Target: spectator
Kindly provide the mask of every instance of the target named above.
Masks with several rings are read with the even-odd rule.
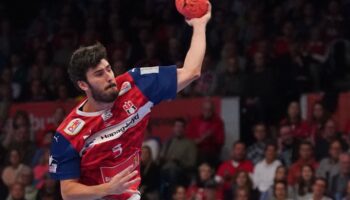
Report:
[[[292,134],[292,131],[289,125],[282,125],[279,130],[278,145],[278,149],[280,157],[280,159],[287,167],[291,166],[294,161],[297,154],[297,149],[299,142],[299,141],[294,138]]]
[[[45,149],[41,155],[37,164],[33,166],[34,177],[35,185],[37,189],[41,189],[43,187],[44,183],[45,175],[49,172],[49,168],[48,164],[50,160],[49,159],[50,153],[49,149]]]
[[[10,194],[7,199],[8,200],[28,200],[26,199],[25,198],[25,188],[22,184],[18,183],[14,183],[10,188]]]
[[[201,199],[208,199],[205,190],[209,188],[216,188],[217,185],[214,179],[214,169],[207,163],[202,163],[198,168],[198,177],[196,182],[189,187],[187,193],[188,198],[192,200]],[[216,195],[219,199],[220,194],[216,194]]]
[[[251,72],[247,74],[245,86],[246,86],[244,93],[245,98],[244,103],[245,107],[251,111],[254,116],[255,120],[260,121],[266,121],[270,120],[274,113],[267,114],[269,110],[273,110],[275,107],[274,102],[275,104],[275,79],[271,68],[268,68],[266,58],[261,52],[257,52],[254,56],[254,62],[251,68]]]
[[[251,199],[250,196],[250,195],[249,191],[243,188],[239,188],[238,190],[237,188],[234,199],[237,200],[247,200]]]
[[[172,195],[172,200],[186,200],[186,188],[183,186],[176,186]]]
[[[335,122],[331,119],[328,119],[325,124],[320,136],[316,138],[315,146],[316,160],[320,160],[324,158],[328,155],[328,151],[330,147],[330,144],[332,141],[337,139],[337,140],[341,141],[341,133],[338,133],[335,126]],[[341,144],[345,146],[347,144]]]
[[[39,190],[37,196],[37,200],[43,200],[46,198],[44,197],[49,197],[53,200],[60,200],[62,199],[59,188],[58,182],[50,178],[48,174],[47,174],[44,176],[45,178],[43,187]]]
[[[315,178],[315,176],[313,168],[309,165],[304,165],[301,169],[301,174],[300,179],[299,179],[297,184],[293,187],[294,189],[294,199],[302,199],[311,194],[312,192],[312,186],[314,182]]]
[[[235,177],[238,171],[244,171],[250,173],[254,172],[253,171],[254,166],[253,166],[252,162],[246,159],[246,147],[244,143],[240,141],[236,141],[233,145],[231,152],[231,159],[224,162],[220,165],[217,171],[216,177],[215,178],[218,183],[222,184],[222,188],[223,192],[232,190],[231,189],[231,187],[234,180],[233,178]]]
[[[19,150],[15,149],[13,149],[9,151],[8,162],[9,160],[9,164],[7,167],[6,166],[2,172],[2,180],[6,186],[10,187],[12,185],[17,181],[21,171],[25,168],[29,168],[29,167],[21,163],[22,159]]]
[[[219,74],[217,80],[216,90],[216,94],[218,94],[222,96],[239,96],[243,94],[244,85],[245,79],[245,77],[240,68],[237,58],[233,57],[228,58],[227,63],[225,66],[225,71]]]
[[[330,185],[331,190],[329,192],[333,194],[336,200],[341,199],[342,193],[346,190],[347,184],[347,183],[350,179],[350,157],[349,153],[344,153],[340,155],[339,160],[339,173],[336,175],[332,177],[331,186]]]
[[[329,150],[329,156],[326,158],[322,159],[319,166],[317,170],[317,177],[321,177],[326,179],[328,183],[331,183],[332,176],[333,177],[339,173],[339,156],[341,155],[342,151],[342,146],[340,141],[338,140],[333,140],[335,141],[331,142]]]
[[[35,153],[35,150],[36,148],[34,143],[30,141],[30,131],[29,126],[20,126],[14,130],[13,137],[13,138],[10,144],[9,145],[9,149],[14,148],[18,148],[18,149],[20,153],[23,157],[23,163],[27,165],[30,165],[33,157]]]
[[[237,172],[234,178],[233,186],[233,190],[229,192],[233,192],[233,196],[232,196],[228,193],[227,192],[229,191],[225,191],[224,194],[225,199],[230,200],[228,199],[232,199],[232,197],[236,196],[236,193],[240,190],[238,189],[243,189],[249,192],[250,194],[251,199],[259,199],[260,195],[259,191],[255,189],[253,189],[253,183],[248,172],[244,171],[241,171]]]
[[[302,166],[307,165],[309,165],[315,170],[318,165],[314,158],[313,153],[313,147],[311,143],[309,142],[302,142],[299,146],[299,157],[297,161],[293,163],[289,169],[288,178],[288,183],[290,186],[294,186],[294,184],[296,184],[301,175],[301,172]]]
[[[265,148],[267,143],[267,134],[266,125],[263,123],[259,123],[255,125],[253,129],[255,141],[255,143],[248,147],[247,152],[247,158],[255,164],[255,165],[263,159],[264,157]]]
[[[266,192],[273,184],[273,182],[276,170],[281,164],[281,162],[280,161],[276,159],[277,155],[277,147],[275,144],[269,143],[265,148],[265,158],[261,161],[255,166],[253,175],[254,187],[256,188],[262,193]]]
[[[275,181],[273,188],[274,188],[273,191],[273,200],[290,200],[292,199],[288,198],[288,191],[286,182],[282,181],[277,181],[276,183]]]
[[[150,147],[146,146],[142,146],[141,163],[141,176],[142,178],[140,190],[144,199],[146,200],[159,199],[159,195],[157,191],[160,183],[159,176],[159,167],[152,159],[152,153]]]
[[[33,172],[31,168],[24,168],[18,173],[20,173],[18,178],[18,182],[24,186],[25,190],[25,199],[28,200],[35,200],[37,195],[38,191],[32,183],[33,183]]]
[[[312,189],[313,192],[305,197],[305,199],[323,200],[333,200],[325,195],[327,190],[327,181],[323,178],[316,178],[313,184]]]
[[[310,128],[306,122],[302,120],[300,110],[300,106],[298,102],[296,101],[291,101],[288,107],[287,117],[281,121],[281,124],[284,125],[288,125],[291,127],[292,131],[292,135],[298,139],[306,139],[310,136],[311,132]]]
[[[287,180],[288,170],[285,166],[281,165],[276,169],[273,183],[267,191],[261,194],[261,196],[260,200],[268,200],[273,199],[274,193],[274,187],[275,183],[282,181],[282,182],[286,182]],[[292,196],[293,192],[291,187],[288,187],[288,191],[287,196]]]
[[[218,116],[215,112],[214,102],[210,100],[204,100],[202,107],[202,115],[196,118],[189,122],[187,129],[187,137],[191,139],[196,142],[198,153],[198,158],[199,162],[208,162],[213,165],[216,166],[219,161],[221,150],[224,143],[224,127],[222,119]]]
[[[149,124],[146,129],[144,134],[145,140],[144,138],[143,146],[145,145],[149,147],[151,149],[152,159],[155,162],[157,162],[159,157],[160,150],[161,144],[160,138],[153,135],[152,132],[152,126]]]
[[[312,116],[309,122],[311,130],[311,134],[314,139],[321,133],[321,130],[323,126],[326,122],[329,116],[322,103],[321,102],[317,102],[313,105]]]
[[[161,170],[162,186],[171,186],[175,184],[186,184],[188,181],[189,174],[194,168],[196,161],[196,148],[195,144],[184,136],[185,125],[185,121],[182,119],[177,119],[174,123],[173,131],[173,135],[164,145],[162,149],[161,156],[161,164],[162,162]],[[163,189],[166,194],[166,189]]]

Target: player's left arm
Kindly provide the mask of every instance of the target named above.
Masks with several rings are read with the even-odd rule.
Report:
[[[187,21],[188,24],[193,27],[193,31],[192,36],[190,47],[185,58],[183,67],[178,69],[177,70],[177,93],[183,89],[187,86],[193,81],[200,77],[201,72],[202,64],[204,58],[206,47],[206,26],[208,22],[211,17],[211,7],[209,4],[209,8],[207,14],[200,18],[195,18]]]

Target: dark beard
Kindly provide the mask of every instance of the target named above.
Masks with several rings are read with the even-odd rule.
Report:
[[[109,89],[117,85],[114,85],[116,84],[110,85],[105,89],[104,88],[105,92],[101,92],[97,90],[94,88],[89,84],[91,90],[92,96],[94,99],[94,100],[98,102],[109,103],[113,102],[118,96],[119,95],[119,91],[117,90],[112,91],[114,92],[107,92]]]

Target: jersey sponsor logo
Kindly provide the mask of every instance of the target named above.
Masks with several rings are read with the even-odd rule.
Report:
[[[123,95],[124,94],[130,90],[131,89],[131,85],[130,82],[126,82],[122,83],[122,84],[121,88],[119,92],[119,96]]]
[[[140,68],[140,74],[143,75],[150,74],[159,73],[159,66],[155,66],[151,67],[144,67]]]
[[[127,115],[131,115],[135,113],[137,109],[137,107],[129,100],[130,101],[124,102],[123,109],[129,114]]]
[[[150,113],[152,105],[154,104],[152,102],[148,102],[139,109],[138,110],[138,111],[124,120],[118,124],[111,126],[91,135],[91,136],[86,139],[83,147],[80,152],[80,156],[84,155],[88,149],[92,148],[95,145],[117,139],[123,135],[128,129],[133,127],[137,125],[146,115]]]
[[[104,112],[101,116],[103,120],[104,121],[105,121],[111,118],[113,115],[110,109],[108,109],[108,110]]]
[[[49,172],[52,173],[56,173],[57,169],[57,162],[54,158],[53,160],[53,156],[51,155],[50,154],[49,161]]]
[[[69,122],[69,123],[64,130],[68,135],[75,135],[80,132],[83,127],[85,124],[85,123],[82,119],[78,118],[76,118]]]

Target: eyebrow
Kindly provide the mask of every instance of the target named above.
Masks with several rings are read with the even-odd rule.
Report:
[[[96,74],[102,71],[106,68],[111,67],[109,63],[108,65],[107,65],[102,69],[97,70],[92,73],[95,74]]]

